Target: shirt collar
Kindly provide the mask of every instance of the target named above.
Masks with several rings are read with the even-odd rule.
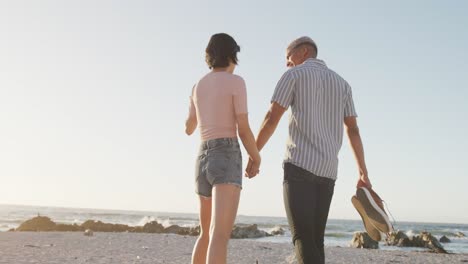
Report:
[[[305,59],[304,64],[314,64],[322,66],[327,67],[324,61],[318,59],[310,58],[306,60]]]

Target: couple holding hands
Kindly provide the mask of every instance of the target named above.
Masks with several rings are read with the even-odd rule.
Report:
[[[292,236],[298,263],[325,263],[324,246],[324,234],[337,173],[338,163],[338,153],[341,148],[344,130],[346,131],[359,168],[359,182],[371,187],[365,163],[363,147],[356,119],[357,115],[355,109],[350,85],[336,73],[328,68],[322,60],[317,59],[318,48],[315,42],[309,37],[301,37],[291,42],[286,50],[287,70],[279,80],[271,99],[271,106],[266,115],[256,139],[251,130],[248,119],[246,86],[243,78],[233,73],[238,62],[237,57],[240,48],[234,39],[226,33],[212,35],[206,49],[206,62],[211,71],[201,78],[193,88],[190,103],[189,115],[186,122],[186,134],[191,135],[198,125],[201,138],[201,144],[195,167],[196,190],[200,203],[200,235],[193,249],[192,264],[221,264],[226,263],[228,243],[237,212],[242,184],[242,174],[249,178],[255,177],[259,172],[261,161],[260,152],[274,132],[285,111],[290,107],[289,132],[283,166],[284,172],[283,190],[284,204]],[[250,157],[244,174],[242,171],[242,159],[238,136]]]

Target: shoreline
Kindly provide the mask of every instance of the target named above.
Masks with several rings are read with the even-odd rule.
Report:
[[[28,263],[154,263],[190,263],[191,253],[196,237],[170,234],[128,233],[95,232],[93,236],[86,236],[81,232],[63,232],[53,231],[51,232],[0,232],[0,263],[13,263],[17,264]],[[425,252],[360,249],[340,247],[326,247],[327,263],[354,263],[358,264],[377,263],[463,263],[468,262],[468,254],[437,254]],[[229,250],[228,263],[237,263],[241,264],[252,263],[295,263],[292,244],[264,242],[241,239],[231,239],[229,243]]]

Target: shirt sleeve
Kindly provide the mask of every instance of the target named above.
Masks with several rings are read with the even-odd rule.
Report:
[[[356,117],[359,115],[357,115],[353,100],[351,87],[349,86],[347,86],[345,99],[344,108],[344,116],[347,117],[352,116]]]
[[[233,96],[233,102],[235,113],[236,115],[240,114],[244,114],[248,113],[247,100],[247,98],[246,85],[244,80],[241,80],[235,90]]]
[[[280,79],[277,84],[273,95],[271,99],[271,103],[275,102],[282,106],[282,107],[287,108],[293,103],[294,94],[295,80],[293,76],[290,71],[286,71]]]
[[[192,117],[196,116],[196,110],[193,97],[194,95],[194,91],[195,85],[192,89],[192,92],[190,97],[189,98],[189,117]]]

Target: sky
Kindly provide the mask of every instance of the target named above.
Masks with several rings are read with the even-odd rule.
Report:
[[[468,3],[463,1],[262,1],[211,1],[0,1],[0,204],[12,204],[197,213],[199,200],[194,192],[194,175],[195,159],[200,140],[198,131],[189,138],[184,132],[191,87],[209,70],[204,61],[204,50],[212,33],[225,32],[234,37],[241,47],[236,73],[246,79],[250,122],[255,136],[268,109],[276,83],[286,70],[285,49],[292,39],[306,35],[317,41],[320,59],[349,82],[352,87],[370,177],[375,189],[386,202],[396,221],[408,221],[468,223],[468,165],[467,159],[468,73]],[[285,216],[282,194],[282,165],[287,135],[287,114],[262,152],[261,174],[253,179],[245,179],[238,213],[244,215]],[[339,171],[329,217],[336,219],[360,219],[350,201],[358,178],[357,167],[346,137],[339,156]],[[243,149],[244,165],[247,155]]]

